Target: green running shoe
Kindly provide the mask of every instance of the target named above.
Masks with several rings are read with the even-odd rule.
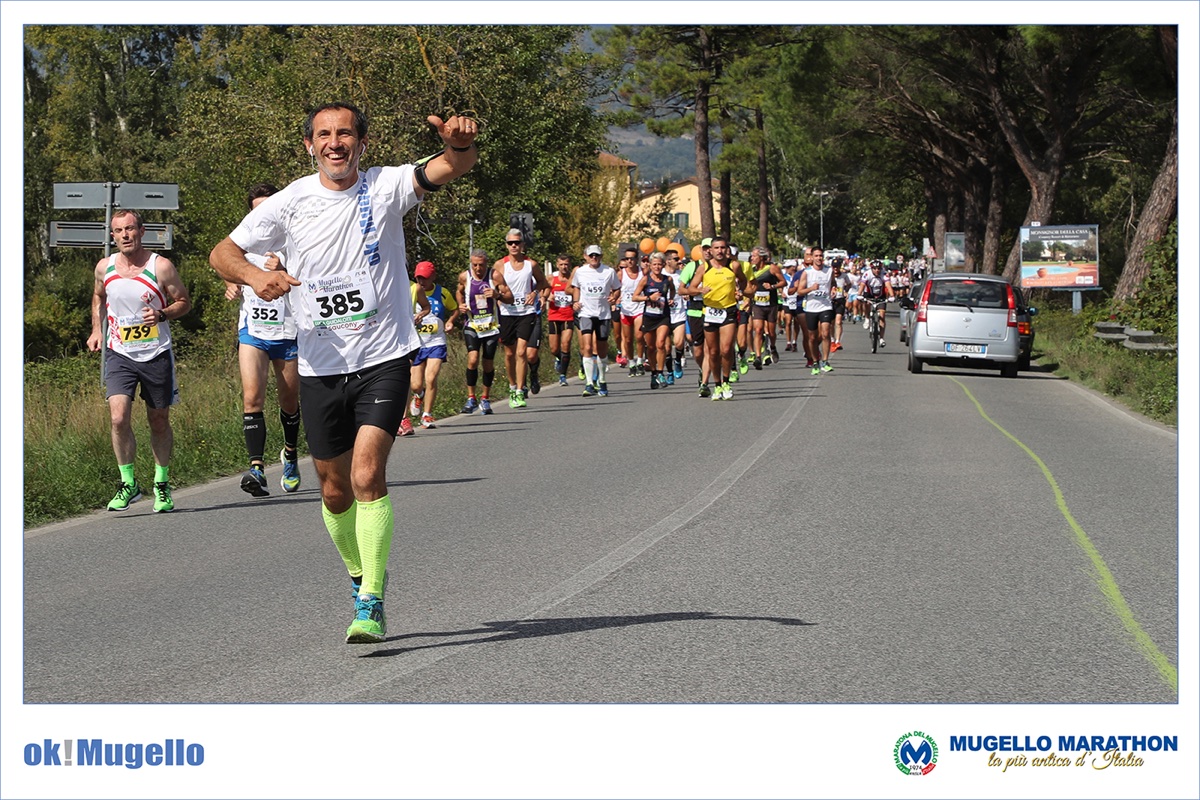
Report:
[[[739,379],[739,371],[736,365],[729,377],[729,382],[736,383]]]
[[[749,370],[749,361],[745,358],[741,358],[738,364],[738,368],[741,374],[746,374]]]
[[[138,500],[143,496],[140,487],[136,482],[132,485],[127,483],[121,482],[115,495],[108,504],[107,509],[111,511],[123,511],[127,509],[130,504]]]
[[[287,456],[287,451],[286,447],[280,450],[280,458],[283,465],[283,474],[281,478],[281,487],[285,492],[290,493],[296,492],[300,488],[301,480],[297,462],[293,454],[293,460],[289,460]]]
[[[825,362],[820,365],[820,371],[825,373],[832,372],[834,368]]]
[[[374,595],[362,594],[356,599],[355,618],[347,629],[346,644],[371,644],[383,641],[386,635],[386,620],[384,612],[382,599]]]
[[[171,494],[171,489],[168,482],[156,482],[154,485],[154,494],[155,498],[153,506],[153,510],[157,513],[172,512],[175,508]]]
[[[811,374],[814,375],[818,375],[820,374],[820,370],[819,366],[814,365],[811,370]]]

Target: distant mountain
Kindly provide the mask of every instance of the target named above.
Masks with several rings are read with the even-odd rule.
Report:
[[[665,178],[672,182],[695,176],[695,147],[693,138],[664,139],[653,135],[643,126],[635,128],[610,128],[609,137],[613,144],[614,152],[627,160],[637,163],[640,180],[658,184]]]

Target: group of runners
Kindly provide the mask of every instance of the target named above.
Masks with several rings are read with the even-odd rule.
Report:
[[[443,144],[439,153],[402,166],[359,168],[369,142],[366,116],[351,104],[336,102],[309,112],[302,139],[316,171],[282,188],[259,185],[248,194],[249,212],[233,232],[211,251],[210,264],[227,283],[227,298],[239,301],[239,362],[243,385],[243,427],[249,464],[240,486],[255,498],[267,495],[264,402],[269,371],[275,371],[284,437],[282,490],[293,493],[301,487],[296,458],[301,421],[320,486],[323,523],[350,577],[354,606],[346,643],[377,643],[386,637],[384,602],[395,517],[385,472],[394,437],[436,424],[432,413],[450,335],[459,327],[467,347],[465,414],[490,414],[497,351],[503,346],[511,409],[522,409],[541,389],[538,375],[543,344],[549,348],[560,387],[570,384],[572,338],[578,335],[578,375],[584,396],[607,396],[610,340],[617,340],[616,363],[660,390],[681,381],[690,349],[700,396],[729,401],[738,378],[778,361],[781,330],[787,351],[804,350],[813,374],[833,371],[828,357],[840,347],[841,321],[851,294],[889,296],[893,288],[873,269],[856,283],[841,263],[826,264],[820,247],[806,251],[803,262],[774,263],[767,248],[755,247],[743,264],[722,236],[703,240],[701,258],[685,262],[674,249],[643,256],[635,247],[621,251],[617,269],[605,264],[599,244],[585,247],[582,263],[560,254],[549,277],[527,253],[521,230],[507,232],[504,256],[492,262],[484,250],[473,250],[453,289],[437,283],[435,264],[425,260],[408,269],[402,218],[427,195],[469,171],[477,161],[475,119],[428,117]],[[112,220],[119,253],[97,264],[91,348],[107,352],[106,382],[121,483],[108,509],[121,512],[142,495],[132,470],[135,445],[128,417],[139,382],[148,408],[155,461],[155,511],[173,510],[168,473],[172,442],[167,411],[178,400],[168,322],[190,311],[190,299],[172,264],[141,247],[144,225],[136,212],[121,211]]]
[[[879,262],[825,261],[821,247],[806,248],[803,259],[774,262],[767,247],[754,247],[745,262],[737,261],[723,236],[703,239],[700,259],[684,262],[676,248],[644,255],[632,245],[619,251],[617,268],[604,263],[600,245],[586,246],[581,264],[565,253],[557,256],[548,278],[540,264],[527,255],[521,231],[512,228],[504,239],[507,254],[493,263],[484,249],[473,251],[452,292],[433,281],[434,265],[427,261],[417,265],[412,296],[422,345],[414,357],[410,414],[424,428],[436,427],[431,401],[447,351],[446,332],[459,325],[466,349],[465,379],[467,396],[461,414],[491,414],[496,352],[503,346],[509,385],[509,408],[526,408],[529,396],[542,391],[538,374],[543,347],[548,348],[559,386],[568,386],[572,370],[572,340],[576,335],[583,396],[609,396],[608,371],[614,366],[629,370],[629,377],[649,376],[652,391],[669,387],[683,379],[689,354],[696,368],[698,396],[732,400],[733,386],[752,369],[759,370],[778,362],[781,330],[785,352],[804,352],[812,375],[834,371],[829,357],[840,348],[844,322],[864,320],[869,301],[891,299],[897,292]],[[396,433],[402,436],[414,434],[414,424],[406,416]]]

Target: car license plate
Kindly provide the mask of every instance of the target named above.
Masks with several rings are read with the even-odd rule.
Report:
[[[987,346],[979,344],[946,343],[945,348],[947,353],[981,355],[986,354]]]

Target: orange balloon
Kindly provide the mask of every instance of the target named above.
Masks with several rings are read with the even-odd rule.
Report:
[[[639,246],[641,253],[647,255],[653,252],[655,247],[655,240],[648,237],[642,239]]]
[[[698,244],[693,247],[691,254],[691,259],[695,261],[701,260],[703,256],[703,251],[702,246]]]
[[[664,235],[663,237],[659,237],[656,243],[657,250],[661,252],[665,252],[671,243],[670,239]]]
[[[681,260],[682,259],[686,258],[686,250],[684,246],[677,242],[673,242],[668,245],[667,250],[676,252]]]

